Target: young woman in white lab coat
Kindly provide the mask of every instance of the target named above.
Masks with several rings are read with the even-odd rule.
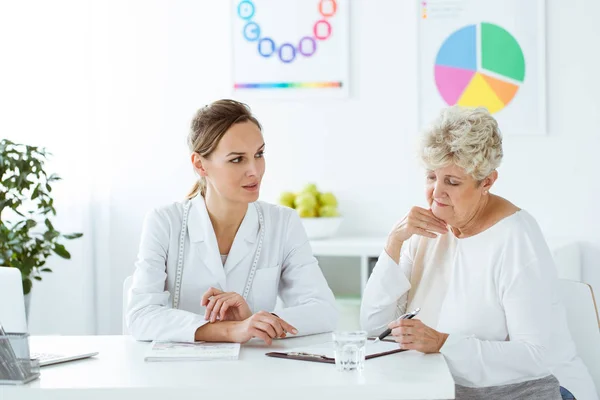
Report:
[[[193,167],[200,178],[186,200],[157,209],[146,216],[126,316],[129,331],[137,340],[212,341],[245,342],[256,336],[270,345],[273,339],[293,335],[304,335],[330,331],[335,328],[337,320],[334,298],[315,258],[298,215],[292,209],[257,201],[265,166],[265,145],[260,125],[246,105],[232,100],[220,100],[199,110],[192,123],[188,141]],[[285,306],[273,314],[278,295]]]

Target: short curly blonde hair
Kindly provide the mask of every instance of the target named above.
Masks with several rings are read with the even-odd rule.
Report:
[[[428,170],[433,170],[454,164],[462,168],[476,180],[481,181],[493,171],[499,167],[503,156],[502,143],[502,137],[497,122],[485,108],[466,108],[458,106],[453,106],[442,110],[440,115],[423,134],[420,146],[420,158]]]

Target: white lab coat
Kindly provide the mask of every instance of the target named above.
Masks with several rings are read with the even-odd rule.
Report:
[[[126,322],[130,332],[137,340],[158,340],[193,341],[196,329],[206,323],[204,319],[205,308],[200,305],[202,295],[211,287],[243,294],[259,241],[259,222],[255,204],[250,204],[234,240],[225,264],[222,263],[215,234],[202,196],[197,196],[191,200],[185,239],[181,290],[178,310],[172,307],[184,203],[175,203],[150,212],[145,220],[126,316]],[[260,311],[274,311],[278,294],[285,306],[276,314],[298,329],[298,336],[332,331],[338,323],[334,297],[315,259],[300,219],[292,209],[259,202],[264,218],[265,235],[255,276],[247,301],[253,313]]]

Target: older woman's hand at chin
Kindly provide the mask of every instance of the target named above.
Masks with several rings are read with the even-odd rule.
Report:
[[[403,242],[409,239],[415,234],[430,238],[436,238],[440,234],[444,234],[449,231],[445,222],[435,216],[431,210],[415,206],[399,221],[395,225],[389,235],[385,250],[392,259],[397,263],[399,262],[400,252]]]
[[[400,344],[402,349],[413,350],[417,350],[424,353],[438,353],[444,344],[449,334],[439,332],[434,329],[427,326],[421,320],[413,319],[405,319],[392,322],[387,326],[392,330],[391,334],[394,338],[396,342]]]

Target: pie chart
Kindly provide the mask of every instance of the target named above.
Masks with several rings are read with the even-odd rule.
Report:
[[[490,113],[495,113],[503,109],[513,100],[525,78],[525,60],[521,47],[517,41],[510,33],[500,26],[488,22],[463,27],[453,33],[445,40],[437,54],[435,64],[435,80],[437,88],[441,96],[448,105],[458,105],[468,107],[486,107]]]

